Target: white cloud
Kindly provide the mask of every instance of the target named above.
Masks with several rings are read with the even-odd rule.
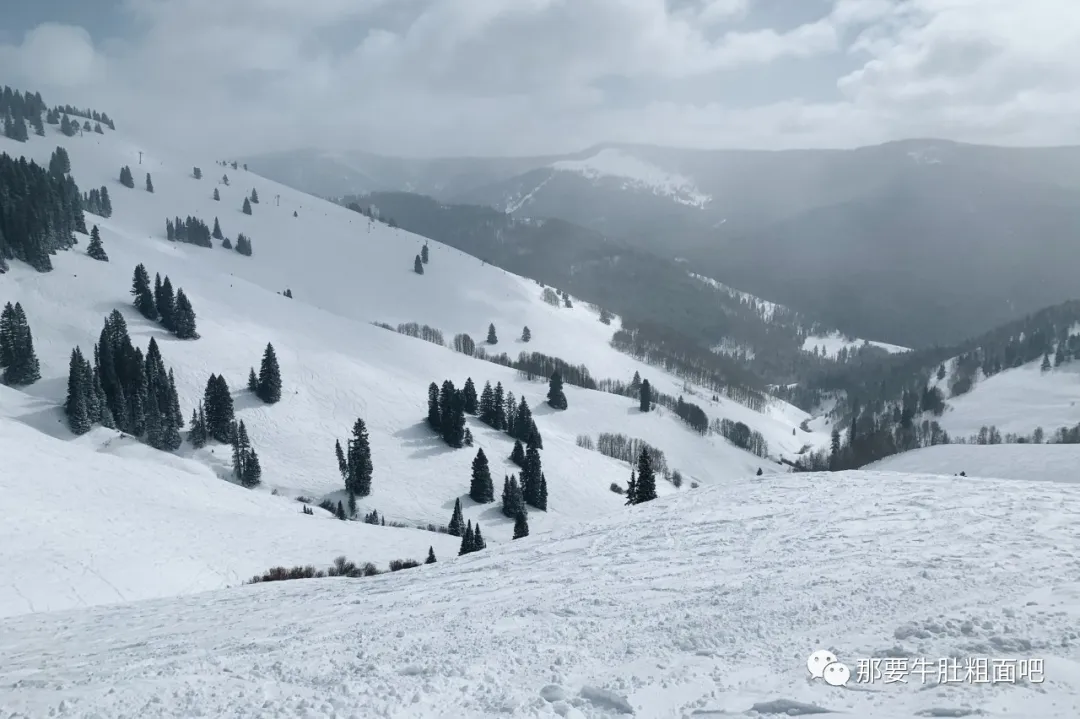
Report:
[[[179,144],[234,153],[309,145],[354,146],[389,153],[418,154],[537,152],[571,149],[606,139],[685,145],[766,147],[841,146],[912,136],[938,135],[973,141],[1041,143],[1080,142],[1076,90],[1080,82],[1080,3],[1068,0],[833,0],[831,12],[793,28],[738,31],[728,24],[753,15],[755,4],[746,0],[698,0],[674,10],[661,0],[124,0],[144,33],[126,43],[93,43],[83,29],[45,24],[29,33],[20,45],[0,47],[0,63],[26,86],[43,91],[48,101],[98,105],[126,126],[167,133]],[[724,77],[724,86],[756,91],[761,68],[777,62],[812,62],[825,58],[857,64],[856,70],[820,75],[804,97],[825,97],[830,87],[841,95],[831,102],[781,98],[749,109],[735,96],[728,102],[614,102],[597,87],[614,77],[626,85]]]

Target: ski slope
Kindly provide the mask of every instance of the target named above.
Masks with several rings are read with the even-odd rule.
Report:
[[[809,706],[863,719],[980,715],[1006,719],[1073,719],[1080,714],[1080,550],[1075,529],[1080,521],[1080,487],[1067,484],[853,472],[828,475],[779,475],[699,488],[572,527],[431,566],[368,579],[299,580],[76,612],[30,615],[0,620],[0,716],[413,718],[552,717],[595,719],[633,715],[653,719],[758,715],[751,710],[799,713]],[[1042,682],[938,682],[936,671],[901,682],[850,683],[843,689],[808,680],[807,656],[825,647],[855,670],[860,658],[900,657],[937,663],[939,658],[1042,659]]]
[[[53,256],[54,271],[40,275],[17,261],[0,280],[0,302],[20,301],[28,314],[43,378],[20,393],[6,393],[3,415],[62,443],[106,445],[111,434],[101,429],[75,443],[60,409],[65,396],[70,351],[78,344],[89,357],[106,315],[116,307],[124,313],[133,342],[143,348],[156,337],[166,364],[175,371],[182,413],[189,418],[212,372],[225,375],[263,467],[261,494],[277,490],[284,498],[344,496],[332,448],[361,416],[368,425],[374,462],[373,493],[359,502],[361,512],[377,509],[387,520],[415,525],[446,524],[456,499],[462,496],[466,519],[481,523],[489,545],[509,541],[513,526],[495,504],[477,507],[466,497],[475,449],[451,450],[423,424],[429,382],[498,382],[530,404],[544,440],[543,465],[549,488],[549,510],[529,516],[533,533],[623,510],[623,498],[609,490],[613,481],[625,486],[631,466],[576,446],[577,435],[616,432],[643,439],[664,451],[670,467],[682,471],[687,483],[719,483],[754,473],[769,462],[738,449],[719,436],[699,437],[667,410],[641,414],[632,399],[566,386],[570,409],[558,413],[545,406],[547,382],[529,382],[509,369],[373,326],[372,321],[425,323],[442,330],[448,344],[455,333],[467,332],[480,342],[493,322],[501,338],[494,352],[538,351],[589,367],[594,377],[630,379],[636,370],[664,393],[682,394],[683,382],[616,351],[608,343],[612,330],[580,301],[573,309],[552,307],[541,300],[541,286],[432,241],[423,277],[411,271],[423,239],[247,173],[188,158],[171,159],[121,133],[65,138],[47,125],[48,136],[22,144],[0,137],[0,150],[45,162],[57,144],[67,148],[80,190],[107,185],[114,205],[111,219],[87,215],[87,226],[98,225],[111,262],[96,262],[85,255],[86,237],[74,250]],[[133,267],[140,262],[185,290],[197,313],[200,340],[182,342],[134,312],[129,292]],[[67,541],[53,513],[26,513],[19,530],[42,551],[39,566],[15,563],[12,590],[34,593],[34,578],[52,570],[69,577],[70,589],[50,599],[49,608],[96,603],[101,583],[89,573],[66,573],[46,548]],[[228,448],[209,446],[197,452],[187,445],[171,456],[120,442],[114,456],[139,460],[130,471],[164,484],[175,467],[228,479],[231,473]],[[697,397],[711,417],[730,417],[762,432],[777,454],[794,453],[805,439],[791,435],[807,414],[778,400],[760,414],[727,400],[716,403]],[[254,256],[166,241],[165,218],[197,216],[212,226],[216,216],[227,238],[242,232],[253,239]],[[267,341],[275,346],[284,379],[283,401],[267,407],[244,389],[249,367],[257,367]],[[498,497],[503,476],[519,471],[508,459],[513,441],[470,418],[469,428],[489,459]],[[172,588],[204,589],[252,572],[247,560],[232,564],[223,559],[206,582],[189,581],[187,569],[165,583]],[[71,566],[124,566],[126,557],[73,538]],[[83,460],[46,465],[41,452],[26,452],[19,483],[51,470],[76,480]],[[271,562],[329,563],[341,541],[334,535]],[[241,212],[242,201],[255,187],[261,199],[249,217]],[[130,165],[137,185],[131,190],[118,184],[119,168]],[[173,562],[173,548],[148,542],[143,548]],[[149,596],[130,589],[100,595],[103,600]],[[142,511],[135,496],[114,511],[125,514]],[[5,612],[29,610],[26,602],[14,599]],[[527,324],[533,337],[528,345],[515,339]],[[155,193],[143,190],[146,171],[152,173]],[[248,556],[266,566],[268,552]],[[192,177],[192,164],[202,167],[203,180]],[[107,494],[121,497],[127,490],[109,486]],[[357,550],[357,559],[386,555]],[[661,495],[678,491],[661,480]],[[426,548],[435,535],[416,540]],[[295,300],[278,294],[289,287]]]
[[[1080,483],[1080,475],[1076,472],[1080,463],[1080,445],[1062,444],[999,444],[995,445],[949,444],[928,447],[892,456],[869,465],[867,469],[895,472],[944,475],[957,475],[962,471],[969,477],[984,477],[1072,483]]]
[[[981,426],[996,426],[1003,434],[1012,433],[1028,436],[1038,427],[1042,427],[1048,436],[1061,427],[1072,427],[1080,422],[1080,362],[1067,362],[1046,372],[1041,371],[1041,359],[1019,367],[1008,369],[987,378],[981,375],[968,393],[947,399],[948,408],[938,422],[954,437],[968,437],[979,432]],[[948,398],[948,374],[943,382],[932,377],[931,383],[940,386]]]
[[[10,418],[0,417],[0,457],[4,458],[0,489],[6,509],[0,532],[0,616],[55,610],[177,595],[235,586],[276,565],[312,564],[324,569],[341,554],[359,563],[370,561],[384,571],[391,559],[425,560],[430,545],[444,561],[457,555],[460,539],[426,531],[373,526],[359,522],[341,522],[317,506],[309,517],[294,499],[248,490],[220,479],[204,464],[162,453],[100,427],[72,442],[57,440]],[[6,409],[20,402],[11,390],[0,386],[0,396]]]

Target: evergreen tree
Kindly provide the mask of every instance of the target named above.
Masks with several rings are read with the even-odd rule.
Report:
[[[652,465],[652,461],[647,448],[643,448],[638,460],[637,471],[637,482],[635,496],[635,504],[651,501],[657,497],[656,490],[655,475]]]
[[[261,483],[261,465],[254,448],[250,449],[244,465],[244,474],[241,480],[244,486],[250,488],[257,486]]]
[[[198,167],[193,167],[193,175],[194,179],[201,180],[202,178],[202,170]]]
[[[494,426],[493,412],[494,392],[489,382],[486,382],[479,399],[478,408],[478,415],[480,420],[490,426]]]
[[[421,255],[420,253],[421,260],[423,264],[428,264],[429,260],[429,253],[428,246],[426,243],[422,246]]]
[[[423,275],[424,271],[423,263],[420,255],[417,255],[414,260],[414,271],[416,274]]]
[[[460,497],[456,501],[448,527],[448,533],[452,536],[460,537],[464,535],[464,520],[460,501]]]
[[[475,502],[482,504],[494,502],[494,495],[493,484],[487,459],[481,447],[478,452],[472,464],[472,477],[469,495]]]
[[[101,261],[108,262],[108,257],[103,247],[99,231],[97,225],[93,225],[90,235],[91,237],[87,250],[87,255],[96,260]]]
[[[493,324],[489,324],[486,341],[490,345],[495,345],[498,341],[494,325]]]
[[[245,198],[243,203],[242,210],[244,214],[251,215],[252,211],[251,204],[248,198]]]
[[[154,192],[154,188],[152,182],[150,173],[146,173],[146,191],[152,193]]]
[[[162,325],[170,331],[174,331],[175,307],[176,301],[170,279],[166,276],[164,280],[161,279],[160,274],[156,274],[154,289],[155,306]]]
[[[515,440],[515,442],[510,455],[510,460],[520,467],[524,468],[526,458],[525,453],[525,449],[520,440]]]
[[[515,540],[529,536],[529,530],[527,516],[524,512],[519,512],[515,517],[514,529],[512,538]]]
[[[471,522],[471,519],[467,524],[465,531],[462,536],[459,552],[459,556],[472,552],[474,545],[474,534]]]
[[[1041,365],[1041,371],[1046,372],[1050,370],[1052,366],[1049,354],[1044,354],[1043,361]]]
[[[214,187],[213,193],[212,197],[214,201],[220,201],[220,196],[218,188]]]
[[[335,453],[339,470],[340,473],[343,479],[347,479],[349,475],[348,468],[348,464],[341,446],[340,440],[335,440]]]
[[[258,204],[259,200],[257,192],[254,187],[251,192],[250,199],[251,204]]]
[[[517,408],[510,431],[510,435],[528,444],[532,438],[533,430],[534,426],[531,411],[524,396],[522,396],[520,403]]]
[[[222,239],[222,248],[228,250],[233,250],[233,245],[231,241],[227,236]]]
[[[279,365],[272,345],[268,343],[263,356],[258,381],[257,394],[261,400],[269,404],[277,403],[281,398],[282,385]]]
[[[535,507],[542,511],[547,511],[548,492],[545,475],[541,472],[540,487],[539,485],[538,502]]]
[[[568,405],[563,389],[563,383],[561,375],[559,371],[555,370],[552,374],[549,381],[549,390],[547,396],[548,404],[553,408],[559,410],[563,410],[567,409]]]
[[[352,431],[352,437],[348,440],[345,455],[345,486],[347,491],[354,493],[360,497],[370,496],[373,470],[373,465],[368,433],[364,421],[358,417]]]
[[[630,479],[628,484],[628,488],[626,493],[627,499],[625,503],[627,506],[637,504],[637,487],[636,472],[632,470]]]
[[[236,252],[245,256],[252,256],[252,244],[250,239],[244,233],[239,233],[237,237],[236,246]]]
[[[463,388],[464,412],[471,415],[476,415],[478,411],[478,399],[474,384],[470,376],[467,379]]]
[[[111,200],[108,193],[107,187],[102,186],[99,191],[99,196],[100,214],[102,217],[109,218],[112,214]]]
[[[132,173],[128,166],[122,166],[120,173],[120,183],[126,187],[131,188],[135,187]]]
[[[526,343],[531,342],[531,332],[527,325],[522,330],[521,340]]]
[[[486,542],[482,536],[479,523],[477,523],[474,530],[472,547],[471,551],[474,552],[486,549]]]
[[[830,461],[831,469],[835,471],[835,470],[839,469],[840,460],[841,442],[840,432],[838,427],[834,426],[831,435],[831,456]]]
[[[91,429],[91,421],[86,400],[89,388],[85,386],[84,360],[80,349],[77,347],[72,350],[69,367],[68,391],[64,409],[68,420],[68,426],[74,435],[83,435]]]
[[[437,560],[432,546],[429,546],[429,551],[426,559],[424,564],[432,564],[437,562]]]
[[[259,383],[253,367],[249,368],[249,374],[247,384],[248,390],[254,393],[258,391]]]
[[[214,223],[212,233],[212,238],[220,240],[224,238],[220,227],[219,221],[217,217],[214,217]]]
[[[530,420],[530,428],[527,440],[526,441],[526,447],[535,447],[536,449],[543,450],[543,445],[542,438],[534,421]]]
[[[354,518],[356,517],[358,511],[356,495],[352,492],[348,492],[348,503],[347,508],[349,517]]]
[[[203,405],[205,412],[205,422],[207,431],[210,437],[220,442],[228,442],[230,435],[229,427],[234,418],[234,406],[227,382],[223,376],[212,375],[208,381],[204,396]]]
[[[507,426],[507,421],[505,407],[504,388],[498,381],[494,391],[493,400],[492,415],[494,422],[490,424],[497,430],[504,430]]]
[[[228,174],[223,174],[222,181],[221,179],[222,184],[226,185],[227,187],[229,184],[229,179],[227,175]]]
[[[642,381],[640,392],[640,411],[644,412],[648,412],[651,410],[652,402],[652,396],[651,385],[647,379]]]
[[[71,172],[70,158],[65,148],[58,146],[51,156],[49,166],[49,173],[58,179],[62,179],[63,177]]]
[[[177,290],[176,299],[176,304],[173,319],[173,333],[177,338],[184,339],[198,339],[199,335],[196,329],[196,315],[189,301],[182,288]]]
[[[206,444],[208,437],[206,422],[203,404],[200,402],[197,410],[193,410],[190,429],[188,435],[188,439],[195,449],[200,449]]]
[[[40,365],[33,346],[32,333],[24,311],[20,303],[16,303],[12,309],[9,322],[5,326],[3,332],[4,338],[3,343],[7,348],[4,352],[7,362],[3,375],[4,384],[15,387],[29,385],[40,379]]]
[[[131,293],[135,297],[134,305],[143,317],[155,321],[159,318],[154,296],[151,291],[149,277],[144,265],[140,263],[135,268]]]
[[[540,454],[536,448],[529,448],[526,452],[525,464],[521,473],[521,484],[524,501],[531,506],[539,508],[541,500],[541,493],[540,489],[542,472]]]
[[[1054,365],[1056,367],[1061,365],[1066,360],[1064,342],[1059,341],[1055,352]]]
[[[340,499],[337,504],[335,515],[339,520],[346,520],[346,515],[344,507]]]
[[[442,414],[440,404],[440,397],[439,388],[437,384],[433,382],[429,385],[428,396],[428,411],[427,420],[430,427],[435,431],[441,431],[441,418]]]

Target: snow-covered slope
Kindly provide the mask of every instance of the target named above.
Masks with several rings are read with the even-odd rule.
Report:
[[[159,453],[145,445],[100,428],[71,442],[60,441],[12,419],[0,416],[0,492],[6,509],[0,530],[0,616],[177,595],[238,585],[274,565],[314,564],[323,569],[341,554],[357,562],[373,562],[383,571],[391,559],[425,560],[429,545],[445,560],[457,555],[459,539],[418,529],[379,527],[357,522],[340,522],[318,507],[307,517],[295,499],[251,491],[221,480],[202,463]],[[6,407],[20,404],[15,392],[0,386],[0,396]]]
[[[986,477],[1074,483],[1080,483],[1080,474],[1076,471],[1080,464],[1080,445],[1064,444],[1003,444],[993,445],[949,444],[928,447],[892,456],[869,465],[867,470],[942,475],[957,475],[962,471],[969,477]]]
[[[699,437],[668,411],[639,414],[632,399],[566,386],[570,409],[557,413],[544,405],[547,383],[526,381],[515,371],[370,325],[372,321],[425,323],[442,330],[447,340],[463,331],[480,340],[492,322],[501,336],[495,352],[540,351],[589,368],[595,377],[629,380],[636,370],[666,394],[682,394],[683,383],[609,347],[611,329],[580,301],[572,310],[543,303],[540,286],[432,241],[424,276],[414,274],[411,265],[424,240],[244,172],[189,158],[172,159],[119,133],[67,138],[51,133],[22,145],[0,137],[0,150],[46,162],[58,143],[70,152],[73,175],[82,190],[108,185],[115,213],[108,220],[87,214],[87,224],[98,224],[111,262],[96,262],[84,255],[85,244],[53,257],[54,271],[42,275],[17,262],[0,280],[0,302],[20,301],[28,314],[42,368],[42,380],[25,389],[25,399],[9,402],[7,416],[61,440],[72,440],[59,407],[65,397],[69,354],[76,344],[89,356],[106,314],[118,307],[125,314],[133,341],[141,347],[156,337],[167,365],[174,368],[183,414],[189,416],[212,372],[225,375],[263,466],[263,493],[277,488],[285,497],[326,495],[342,488],[333,454],[334,439],[344,439],[358,415],[367,421],[374,458],[374,492],[360,503],[361,510],[376,509],[389,520],[414,524],[446,524],[455,500],[467,492],[474,450],[450,450],[423,425],[428,383],[445,379],[501,382],[518,397],[526,396],[544,439],[543,465],[549,488],[549,512],[532,512],[533,533],[622,509],[623,499],[608,489],[612,482],[626,483],[630,466],[576,446],[577,435],[616,432],[643,439],[664,451],[670,467],[680,469],[689,482],[714,483],[753,473],[767,462],[734,447],[718,436]],[[200,340],[179,341],[132,310],[129,292],[133,267],[140,262],[184,289],[197,312]],[[733,402],[698,399],[710,416],[741,420],[763,433],[777,454],[795,452],[803,439],[791,433],[807,415],[779,401],[761,415]],[[228,238],[243,232],[253,240],[254,256],[166,241],[165,218],[190,214],[212,225],[216,216]],[[275,346],[285,382],[282,402],[267,407],[242,388],[250,366],[257,366],[267,341]],[[471,431],[490,459],[498,495],[503,475],[518,472],[507,459],[512,444],[509,438],[470,419]],[[482,522],[489,545],[508,541],[512,526],[495,505],[475,506],[465,497],[465,518]],[[194,451],[186,444],[177,454],[227,478],[229,459],[221,447]],[[59,527],[50,514],[36,514],[39,547],[48,547]],[[315,545],[295,560],[321,564],[333,558]],[[137,188],[128,190],[116,181],[121,165],[132,166]],[[241,203],[254,187],[261,198],[250,216],[241,213]],[[174,465],[175,456],[139,453],[140,461]],[[527,324],[533,337],[527,345],[514,339]],[[144,171],[152,173],[155,193],[143,190]],[[166,481],[140,465],[147,482]],[[33,477],[35,456],[26,457],[25,471]],[[192,164],[202,167],[204,179],[192,178]],[[219,574],[228,576],[234,565],[223,563]],[[116,511],[139,512],[136,502]],[[677,491],[661,481],[660,494]],[[290,287],[295,300],[277,293]]]
[[[863,719],[982,715],[1014,719],[1073,719],[1080,714],[1080,558],[1075,531],[1080,518],[1080,487],[1067,484],[908,476],[855,472],[830,475],[781,475],[700,488],[549,535],[535,536],[457,560],[370,579],[304,580],[74,612],[16,617],[0,621],[0,713],[32,716],[249,717],[374,717],[471,719],[484,716],[600,719],[633,713],[650,719],[808,713],[806,704]],[[898,657],[929,662],[928,673],[835,688],[808,679],[807,656],[825,647],[856,671],[860,659]],[[1041,678],[979,683],[966,679],[965,660],[1043,660]],[[939,683],[938,663],[955,657],[957,670]]]
[[[1012,433],[1028,436],[1038,427],[1042,427],[1048,436],[1054,431],[1063,427],[1073,427],[1080,422],[1080,362],[1069,362],[1045,372],[1041,371],[1041,361],[1037,360],[1022,366],[1005,370],[990,377],[979,377],[969,392],[955,397],[949,397],[948,374],[943,381],[933,377],[930,383],[941,388],[947,399],[947,409],[938,421],[945,430],[955,437],[968,437],[978,433],[982,426],[996,426],[1002,434]],[[947,362],[946,367],[951,368],[953,363]]]
[[[809,352],[818,351],[822,356],[835,358],[839,353],[841,349],[856,349],[865,345],[876,347],[892,354],[911,351],[909,348],[883,342],[860,339],[849,339],[838,333],[832,333],[828,335],[812,335],[805,338],[803,345],[803,350]]]
[[[711,202],[712,198],[698,189],[692,179],[679,174],[670,172],[637,157],[624,150],[604,147],[591,156],[580,160],[560,160],[550,166],[557,171],[578,173],[591,180],[614,181],[621,183],[621,188],[647,192],[670,199],[680,204],[700,208]]]

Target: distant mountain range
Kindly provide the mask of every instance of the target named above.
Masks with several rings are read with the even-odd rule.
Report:
[[[396,190],[427,195],[443,202],[488,206],[516,216],[561,219],[670,259],[682,259],[699,272],[756,295],[785,304],[856,335],[916,347],[956,342],[1047,305],[1080,296],[1077,270],[1080,266],[1080,147],[1009,148],[969,145],[940,140],[907,140],[851,150],[801,150],[783,151],[693,150],[618,144],[604,144],[570,155],[524,158],[397,159],[358,152],[297,151],[247,158],[251,169],[293,187],[331,198]]]

